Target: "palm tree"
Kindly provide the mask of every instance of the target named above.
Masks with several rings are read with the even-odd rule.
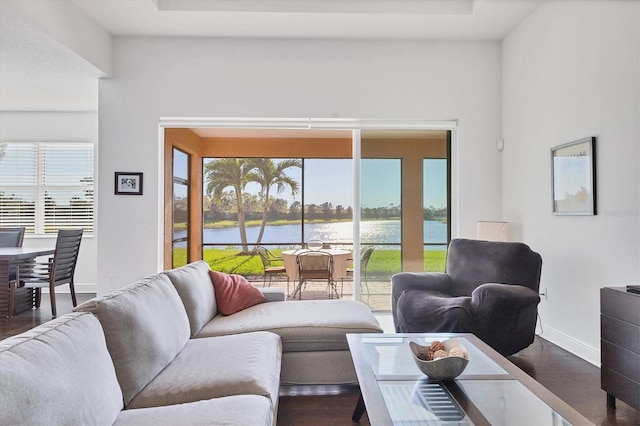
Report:
[[[245,222],[245,212],[242,193],[247,184],[252,181],[257,181],[258,177],[256,173],[251,171],[256,167],[249,159],[230,158],[215,159],[204,166],[204,171],[207,181],[207,194],[211,196],[214,200],[220,200],[223,194],[225,188],[232,187],[236,197],[237,215],[242,248],[242,253],[248,253],[248,246]]]
[[[296,195],[299,188],[299,183],[285,173],[286,169],[293,167],[302,168],[302,161],[298,159],[286,159],[276,163],[270,158],[258,158],[251,161],[255,167],[255,174],[259,177],[255,181],[261,185],[261,192],[264,198],[263,204],[262,221],[258,237],[257,236],[256,247],[260,245],[265,229],[270,201],[270,195],[271,187],[275,185],[277,194],[282,194],[287,186],[290,188],[292,197]]]

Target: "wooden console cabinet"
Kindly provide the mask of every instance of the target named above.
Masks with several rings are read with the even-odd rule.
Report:
[[[636,409],[640,409],[640,294],[630,293],[623,287],[612,287],[600,289],[601,321],[601,388],[607,392],[607,403],[610,407],[615,408],[615,399],[618,398]]]

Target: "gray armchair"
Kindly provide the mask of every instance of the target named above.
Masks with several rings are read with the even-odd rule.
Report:
[[[528,347],[534,340],[537,315],[537,308],[540,298],[538,294],[542,263],[541,256],[523,243],[454,239],[450,243],[447,254],[446,273],[418,273],[402,272],[392,276],[392,311],[396,332],[471,332],[506,357]]]

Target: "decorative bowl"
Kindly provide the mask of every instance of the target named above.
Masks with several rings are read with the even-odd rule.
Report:
[[[424,346],[412,341],[408,342],[415,362],[420,371],[433,380],[450,380],[460,375],[464,370],[469,362],[468,357],[468,352],[459,339],[450,339],[440,342],[435,341],[428,345]],[[438,351],[432,351],[435,343],[441,343],[442,349]],[[436,358],[428,360],[430,351],[432,358],[435,352]],[[441,351],[447,352],[445,357],[438,357],[444,355]],[[439,348],[438,344],[435,348]]]

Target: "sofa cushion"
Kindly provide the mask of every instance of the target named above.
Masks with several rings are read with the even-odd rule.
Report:
[[[277,403],[281,363],[281,347],[280,338],[273,333],[257,332],[243,334],[190,340],[179,355],[131,401],[126,408],[136,408],[176,404],[227,396],[245,394],[261,395],[271,399],[274,408]]]
[[[282,337],[283,352],[299,351],[348,350],[346,333],[377,333],[383,331],[367,305],[361,302],[352,300],[313,300],[311,301],[297,301],[265,303],[251,307],[230,316],[216,316],[201,330],[197,337],[219,336],[260,330],[274,332]]]
[[[273,288],[268,287],[264,288],[259,288],[265,298],[265,302],[269,302],[284,301],[286,300],[286,290],[283,288],[279,288],[275,287]]]
[[[196,261],[185,266],[164,272],[169,278],[176,289],[185,307],[189,320],[191,331],[191,337],[194,337],[206,323],[218,313],[214,290],[211,279],[209,275],[210,268],[206,261]]]
[[[193,426],[200,425],[216,425],[239,426],[253,425],[258,426],[275,424],[274,415],[269,398],[253,395],[238,395],[189,403],[159,407],[126,410],[121,413],[113,426],[138,426],[143,425],[164,426],[187,425]]]
[[[222,315],[231,315],[249,307],[265,302],[265,297],[261,291],[252,285],[242,276],[235,274],[228,274],[215,271],[209,271],[214,288],[218,309]]]
[[[99,321],[89,313],[72,313],[60,317],[19,335],[0,341],[0,423],[9,425],[30,424],[109,424],[114,422],[123,407],[122,395]]]
[[[434,291],[425,291],[413,289],[403,291],[397,301],[396,319],[397,331],[406,333],[415,332],[456,332],[460,333],[473,332],[471,297],[453,297],[445,293]]]
[[[127,286],[90,300],[75,308],[78,311],[88,311],[94,313],[100,321],[104,330],[107,346],[113,360],[117,376],[122,389],[125,405],[162,370],[166,367],[183,348],[190,337],[189,321],[180,297],[167,276],[163,274],[157,274],[139,280]]]

